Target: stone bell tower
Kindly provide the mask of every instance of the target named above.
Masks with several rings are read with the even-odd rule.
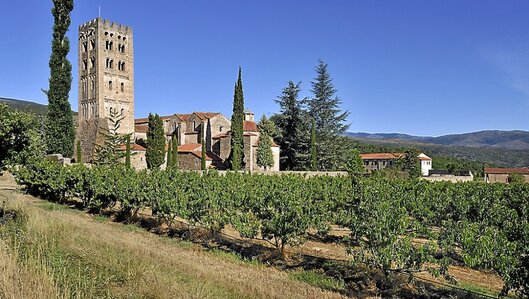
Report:
[[[122,25],[101,18],[97,18],[79,26],[78,41],[78,126],[77,138],[81,143],[83,161],[88,162],[92,161],[96,143],[101,142],[101,130],[109,130],[109,120],[112,114],[116,118],[122,118],[118,132],[120,134],[134,133],[134,77],[133,44],[133,32],[131,27]]]

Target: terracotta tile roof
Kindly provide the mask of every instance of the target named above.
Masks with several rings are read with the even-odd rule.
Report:
[[[424,161],[431,161],[432,159],[423,153],[420,153],[418,156],[419,160]]]
[[[514,173],[525,174],[529,174],[529,168],[486,168],[484,169],[486,174],[509,174]]]
[[[148,127],[147,125],[143,125],[143,124],[140,125],[136,124],[135,127],[135,132],[138,133],[147,133]]]
[[[146,151],[146,148],[138,144],[131,143],[131,151]],[[126,146],[127,145],[123,144],[118,147],[119,150],[126,150]]]
[[[178,150],[179,152],[183,152],[200,151],[201,149],[201,144],[197,143],[187,143],[189,144],[185,144],[178,146]]]
[[[192,114],[173,114],[181,120],[183,121],[187,121],[191,115]]]
[[[258,132],[258,128],[256,123],[253,121],[244,121],[243,126],[243,131],[251,131]]]
[[[139,124],[148,123],[148,118],[138,118],[134,120],[135,124]]]
[[[391,160],[398,159],[404,157],[404,153],[370,153],[366,154],[362,154],[360,155],[363,160]]]
[[[192,113],[198,116],[196,117],[198,117],[202,120],[211,118],[220,114],[219,112],[194,112]]]
[[[137,118],[134,120],[135,124],[144,124],[149,122],[148,117],[146,118]],[[168,116],[161,116],[159,117],[163,120],[169,120],[172,116],[170,115]]]

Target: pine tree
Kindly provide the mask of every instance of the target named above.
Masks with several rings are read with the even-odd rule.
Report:
[[[73,157],[75,137],[73,117],[69,100],[69,94],[71,87],[72,76],[71,71],[71,65],[67,58],[67,55],[70,49],[70,44],[66,34],[69,28],[71,20],[70,15],[74,5],[72,0],[53,0],[54,6],[52,9],[52,14],[54,18],[52,48],[52,52],[49,63],[50,69],[49,89],[46,93],[48,97],[48,112],[47,112],[45,137],[48,153],[59,153],[66,157]]]
[[[336,90],[333,85],[332,80],[327,69],[327,64],[320,59],[316,68],[317,77],[311,82],[313,97],[308,102],[308,110],[310,115],[314,118],[316,126],[316,133],[318,160],[318,165],[321,170],[330,170],[338,168],[340,163],[340,157],[345,156],[344,147],[337,143],[337,137],[343,134],[348,129],[349,125],[345,124],[349,111],[342,112],[339,108],[341,101],[336,95]]]
[[[131,136],[132,135],[129,134],[125,135],[125,144],[126,148],[125,155],[125,167],[127,168],[131,168],[131,142],[130,138]]]
[[[276,142],[280,147],[280,170],[302,170],[306,169],[310,166],[309,141],[310,131],[308,114],[303,108],[304,100],[297,99],[300,91],[300,81],[296,84],[289,80],[288,85],[282,90],[282,94],[276,101],[280,107],[280,112],[271,117],[271,119],[277,127],[279,132],[279,136],[275,138]]]
[[[317,146],[316,139],[316,127],[314,118],[312,118],[311,121],[311,138],[310,142],[311,158],[311,170],[315,172],[318,168]]]
[[[243,130],[244,114],[244,100],[242,82],[241,68],[239,67],[238,79],[235,85],[233,107],[233,112],[231,120],[231,150],[229,160],[231,170],[241,170],[243,166],[244,150]]]
[[[149,113],[149,120],[147,134],[147,141],[146,160],[148,169],[158,169],[164,163],[165,159],[165,139],[162,120],[157,114],[153,115]]]
[[[272,149],[271,150],[272,145],[271,138],[269,134],[274,131],[273,124],[265,117],[267,116],[263,115],[260,120],[258,125],[260,134],[258,146],[257,151],[257,165],[262,166],[266,170],[274,165],[274,161]]]

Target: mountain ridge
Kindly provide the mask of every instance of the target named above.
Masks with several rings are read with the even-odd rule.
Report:
[[[424,136],[417,136],[399,133],[375,133],[353,132],[347,132],[346,135],[353,138],[363,140],[375,140],[391,142],[391,141],[398,142],[425,143],[429,144],[459,146],[470,147],[476,148],[489,147],[503,149],[525,150],[529,149],[529,131],[517,130],[483,130],[474,132],[444,135],[436,137]]]

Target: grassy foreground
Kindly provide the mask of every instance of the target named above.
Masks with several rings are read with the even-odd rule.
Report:
[[[55,205],[12,191],[0,191],[0,298],[341,298],[340,294],[329,292],[302,282],[287,273],[257,264],[243,262],[233,257],[206,251],[191,243],[160,237],[139,229],[134,230],[122,224],[103,221],[87,214]]]

